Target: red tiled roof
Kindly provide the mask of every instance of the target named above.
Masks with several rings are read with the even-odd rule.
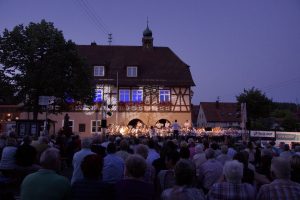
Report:
[[[227,103],[219,102],[217,106],[217,102],[201,102],[200,105],[204,112],[207,122],[240,122],[241,120],[240,113],[240,109],[238,104],[236,103]]]
[[[195,86],[188,65],[183,62],[180,58],[167,47],[153,47],[153,49],[145,49],[141,46],[125,46],[91,45],[78,45],[79,54],[84,58],[85,58],[92,72],[92,66],[99,65],[105,66],[105,76],[95,79],[96,82],[101,81],[105,83],[116,84],[117,71],[118,72],[119,82],[120,87],[121,86],[150,85],[171,86]],[[126,66],[138,66],[138,77],[126,77]]]

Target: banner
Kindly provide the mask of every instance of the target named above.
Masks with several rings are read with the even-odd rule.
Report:
[[[264,138],[268,138],[272,139],[270,138],[275,138],[275,132],[273,131],[250,131],[250,137],[255,137]]]

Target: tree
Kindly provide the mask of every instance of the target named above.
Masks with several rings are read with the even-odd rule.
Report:
[[[243,94],[242,92],[239,96],[235,96],[239,104],[244,103],[246,103],[247,109],[247,116],[248,122],[250,121],[251,123],[250,128],[255,128],[255,124],[259,124],[261,125],[258,127],[264,127],[264,129],[267,129],[268,127],[262,125],[265,120],[261,120],[261,119],[270,117],[270,115],[272,108],[273,103],[271,99],[270,99],[263,93],[259,90],[253,87],[252,88],[248,90],[244,89]],[[258,123],[257,123],[258,121],[262,121]]]
[[[38,103],[39,96],[54,96],[61,99],[60,104],[65,106],[67,98],[71,98],[82,103],[91,104],[94,95],[94,91],[89,73],[84,68],[84,63],[77,53],[76,45],[71,41],[66,41],[61,31],[55,28],[52,23],[43,20],[39,23],[31,23],[27,26],[19,25],[14,27],[12,31],[5,29],[2,36],[0,34],[0,62],[3,66],[3,70],[6,77],[10,78],[16,89],[16,94],[23,100],[25,106],[34,112],[34,119],[37,119],[37,115],[40,110]]]

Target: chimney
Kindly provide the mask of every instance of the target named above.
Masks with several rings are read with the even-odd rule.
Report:
[[[92,43],[91,41],[91,46],[97,46],[97,44],[94,40]]]

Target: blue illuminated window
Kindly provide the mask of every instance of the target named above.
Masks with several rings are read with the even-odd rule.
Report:
[[[95,93],[94,103],[95,102],[102,102],[103,98],[103,90],[98,88],[96,88]]]
[[[119,92],[119,101],[122,102],[129,102],[130,100],[130,90],[128,89],[120,89]]]
[[[132,101],[135,102],[142,102],[143,100],[143,90],[139,89],[136,89],[132,90]]]
[[[127,77],[137,77],[137,67],[135,66],[128,66],[127,69]]]
[[[104,76],[105,72],[104,70],[104,66],[94,66],[94,76]]]
[[[170,102],[170,90],[160,90],[159,93],[159,98],[160,102]]]

